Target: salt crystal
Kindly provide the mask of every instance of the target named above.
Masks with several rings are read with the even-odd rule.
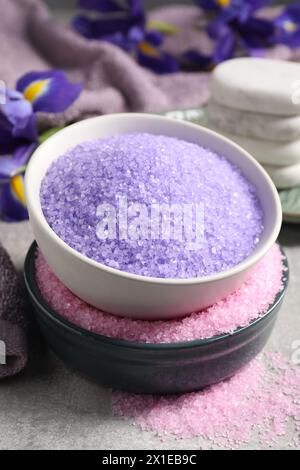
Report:
[[[39,251],[36,260],[36,279],[42,294],[48,304],[56,311],[69,321],[85,329],[110,337],[139,342],[154,343],[162,343],[181,342],[207,338],[224,333],[230,333],[239,327],[247,326],[249,323],[265,313],[274,301],[276,296],[282,289],[282,279],[284,275],[284,269],[282,255],[278,245],[274,245],[267,255],[260,262],[253,273],[241,287],[221,301],[206,309],[182,318],[165,321],[149,321],[118,317],[103,312],[89,305],[70,292],[58,279],[47,264],[42,254]]]
[[[201,448],[243,448],[254,442],[255,448],[278,447],[280,438],[293,431],[292,447],[300,449],[300,437],[297,423],[300,419],[300,402],[294,399],[299,396],[300,384],[300,368],[292,365],[288,360],[279,354],[266,353],[257,358],[231,378],[201,391],[175,396],[164,396],[136,395],[123,392],[113,392],[112,403],[113,415],[129,420],[143,429],[154,432],[163,438],[173,435],[178,438],[193,438],[198,437],[201,443]],[[279,357],[284,369],[277,367]]]
[[[172,435],[178,438],[198,438],[200,448],[245,448],[256,440],[255,448],[274,447],[287,432],[295,431],[290,447],[300,447],[300,402],[299,398],[300,380],[300,369],[279,354],[273,352],[257,358],[231,378],[201,391],[175,396],[161,396],[137,395],[120,392],[113,392],[112,401],[112,411],[115,416],[129,420],[144,430],[153,432],[164,438]],[[90,306],[75,296],[59,281],[51,270],[39,251],[36,260],[36,279],[42,295],[46,301],[55,311],[68,320],[88,330],[111,337],[147,343],[163,343],[178,342],[210,337],[223,333],[230,333],[240,326],[245,326],[265,312],[274,301],[276,296],[281,289],[284,276],[283,258],[279,246],[275,245],[257,266],[255,272],[237,291],[208,309],[178,320],[148,322],[118,317],[104,313]]]
[[[77,251],[96,261],[127,272],[161,278],[178,278],[201,277],[229,269],[238,264],[251,254],[260,239],[263,228],[263,212],[254,187],[237,167],[220,155],[207,148],[175,138],[145,134],[127,134],[100,140],[85,142],[70,150],[53,163],[42,182],[40,195],[43,212],[49,224],[61,239]],[[185,235],[182,240],[174,236],[175,228],[171,222],[171,236],[162,230],[163,224],[170,217],[162,214],[161,220],[157,220],[159,231],[150,229],[147,218],[151,219],[151,208],[154,201],[161,208],[163,203],[169,206],[176,204],[184,211],[184,206],[203,207],[204,217],[201,227],[204,231],[200,242],[195,249],[191,249],[185,230],[176,231]],[[96,209],[104,203],[118,209],[119,196],[126,197],[128,208],[133,203],[143,204],[146,208],[141,219],[143,228],[139,230],[137,238],[132,235],[137,229],[134,224],[135,216],[128,220],[128,234],[124,237],[124,224],[118,220],[114,230],[104,230],[102,239],[97,231],[99,220]],[[191,229],[191,239],[196,239],[201,230],[193,223]],[[119,222],[122,229],[122,237],[118,234]],[[117,248],[118,260],[112,255]],[[178,216],[177,223],[182,219]]]

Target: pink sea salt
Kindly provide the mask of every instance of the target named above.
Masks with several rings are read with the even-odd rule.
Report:
[[[256,439],[256,447],[274,447],[288,431],[294,436],[290,443],[293,448],[300,448],[300,367],[294,366],[285,358],[277,353],[268,353],[260,356],[231,378],[201,391],[175,396],[164,396],[136,395],[123,392],[114,392],[112,399],[112,409],[114,415],[125,419],[129,419],[144,430],[152,431],[161,436],[173,435],[179,438],[199,438],[199,445],[203,448],[217,447],[224,448],[236,448],[248,445]]]
[[[121,392],[112,392],[112,413],[116,416],[138,426],[143,430],[152,432],[163,438],[170,436],[187,439],[197,438],[197,446],[203,448],[230,448],[247,447],[256,440],[256,447],[273,447],[289,432],[293,434],[289,444],[292,448],[300,447],[300,368],[292,365],[288,360],[275,352],[261,355],[231,378],[201,391],[174,396],[166,396],[138,395]],[[75,296],[59,281],[51,270],[39,251],[36,260],[36,277],[38,285],[45,300],[66,319],[88,330],[108,336],[133,341],[152,343],[164,343],[206,338],[223,333],[229,333],[241,326],[245,326],[263,314],[274,301],[277,293],[281,291],[284,272],[283,257],[277,244],[270,251],[259,264],[251,277],[235,292],[222,301],[207,309],[179,320],[149,322],[122,318],[104,313],[90,306]]]
[[[36,260],[36,279],[41,292],[44,298],[51,307],[67,320],[87,330],[107,336],[132,341],[148,343],[168,343],[194,340],[212,337],[219,334],[233,332],[236,328],[245,326],[258,317],[264,314],[282,288],[283,266],[282,255],[278,245],[274,245],[257,267],[255,271],[247,281],[236,291],[228,296],[223,300],[204,310],[180,319],[168,321],[144,321],[118,317],[103,312],[89,305],[70,292],[57,278],[47,264],[41,253],[38,253]]]

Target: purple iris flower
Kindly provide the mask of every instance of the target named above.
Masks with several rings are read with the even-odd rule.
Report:
[[[236,37],[233,29],[227,24],[218,20],[219,21],[213,21],[208,24],[207,31],[208,35],[214,42],[212,53],[210,55],[204,54],[197,50],[190,50],[184,53],[182,58],[183,62],[183,67],[192,70],[197,68],[206,71],[210,71],[217,65],[223,61],[230,59],[233,56],[236,42]]]
[[[300,3],[298,2],[285,7],[287,8],[274,21],[274,33],[270,41],[275,44],[281,43],[286,45],[292,48],[300,47]]]
[[[5,103],[0,106],[0,155],[4,155],[12,152],[17,148],[37,141],[38,137],[35,112],[48,112],[55,113],[62,112],[72,104],[82,91],[82,84],[74,84],[68,81],[64,73],[60,71],[48,71],[46,72],[32,72],[25,75],[17,82],[17,90],[6,90],[5,95]]]
[[[31,72],[21,77],[16,86],[17,90],[6,90],[2,97],[4,104],[0,104],[0,218],[11,221],[22,220],[28,216],[26,206],[23,178],[26,165],[32,153],[38,145],[38,134],[36,122],[36,112],[56,113],[63,112],[77,99],[82,90],[82,84],[71,84],[62,71],[47,71],[45,72]]]
[[[212,3],[218,3],[218,14],[216,18],[208,24],[207,31],[209,36],[213,39],[228,38],[234,34],[236,38],[235,42],[235,46],[232,50],[233,54],[236,47],[245,48],[248,54],[252,48],[259,48],[266,47],[268,40],[273,33],[274,29],[273,22],[255,17],[254,14],[257,10],[269,3],[269,0],[221,0]],[[221,40],[219,43],[221,48],[223,47]],[[223,29],[227,26],[228,29]]]
[[[252,17],[245,24],[236,26],[236,30],[239,36],[239,45],[241,49],[245,51],[247,55],[254,56],[263,56],[265,50],[270,44],[270,40],[274,32],[274,25],[272,21],[266,20],[260,18]]]
[[[71,83],[63,72],[58,70],[49,70],[51,71],[39,72],[30,72],[18,80],[17,85],[17,90],[24,95],[25,99],[32,103],[32,108],[34,112],[60,113],[66,110],[79,96],[83,88],[82,83]]]
[[[236,20],[243,22],[247,21],[257,10],[267,5],[271,0],[195,0],[196,4],[202,8],[202,9],[216,14],[218,20],[225,22],[230,22]]]
[[[37,137],[36,125],[33,113],[33,109],[31,103],[24,98],[23,94],[17,91],[12,90],[8,90],[6,94],[6,103],[2,107],[2,111],[4,115],[12,125],[12,136],[16,138],[22,138],[27,139],[30,141],[35,141]]]
[[[132,16],[138,17],[139,16],[144,16],[143,0],[127,0],[125,5],[121,1],[121,3],[117,0],[79,0],[79,7],[83,9],[105,13],[128,12]]]
[[[83,36],[89,39],[101,40],[109,42],[121,48],[135,57],[139,64],[152,70],[157,73],[171,73],[177,71],[179,66],[175,58],[160,48],[163,42],[164,37],[159,31],[147,30],[146,25],[146,17],[142,0],[127,0],[123,3],[112,0],[79,0],[79,6],[84,9],[90,11],[97,12],[97,17],[91,17],[84,15],[75,16],[72,23],[74,29]]]
[[[15,151],[12,156],[4,156],[0,157],[0,219],[9,222],[14,222],[24,220],[28,218],[28,215],[26,205],[24,185],[24,172],[28,161],[31,155],[38,145],[38,142],[18,147]]]
[[[217,65],[223,61],[230,59],[233,55],[235,47],[235,35],[233,30],[228,25],[219,23],[216,29],[210,31],[210,36],[215,41],[212,53],[209,55],[203,54],[197,50],[190,50],[184,53],[182,59],[182,63],[183,67],[192,70],[197,68],[203,70],[210,71]],[[213,26],[217,26],[215,22]]]
[[[171,73],[177,72],[179,69],[179,64],[177,60],[170,54],[162,50],[160,47],[164,39],[163,34],[158,31],[154,30],[149,30],[144,32],[141,40],[137,41],[134,53],[139,64],[145,67],[150,69],[158,74]]]
[[[114,44],[126,50],[129,50],[130,40],[129,36],[132,28],[139,28],[142,32],[145,25],[145,15],[141,1],[137,1],[127,0],[125,5],[116,1],[108,0],[79,0],[79,7],[85,10],[97,12],[100,14],[97,17],[93,16],[92,18],[84,15],[79,15],[74,18],[72,23],[75,30],[88,39],[105,40]]]
[[[17,222],[29,219],[28,218],[28,212],[26,206],[25,199],[19,194],[24,194],[24,175],[18,175],[13,177],[10,182],[2,184],[0,187],[0,217],[2,221],[9,222]],[[21,193],[15,190],[15,186],[21,186]]]
[[[22,146],[18,147],[11,156],[0,156],[0,183],[9,182],[12,177],[23,172],[26,165],[31,155],[38,145],[36,141],[35,143],[29,144]]]
[[[213,52],[209,55],[204,55],[198,51],[189,51],[183,55],[183,65],[192,68],[198,68],[206,70],[211,70],[214,66],[223,61],[231,58],[238,52],[243,52],[247,55],[262,55],[262,51],[270,45],[270,39],[274,33],[274,24],[272,21],[259,18],[255,16],[256,11],[269,3],[269,0],[194,0],[201,8],[210,13],[211,17],[207,27],[207,34],[214,42]]]
[[[4,155],[13,151],[20,146],[36,141],[38,137],[35,118],[31,103],[28,102],[20,92],[12,90],[7,90],[5,96],[5,104],[0,106],[0,155]]]

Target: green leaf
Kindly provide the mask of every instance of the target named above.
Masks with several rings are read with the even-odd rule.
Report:
[[[60,127],[56,127],[49,129],[43,133],[39,136],[39,143],[42,144],[44,142],[53,135],[64,128],[64,126],[58,126]]]
[[[158,31],[165,35],[173,35],[178,34],[181,30],[179,27],[166,22],[158,21],[154,20],[148,22],[147,26],[149,29],[153,29]]]

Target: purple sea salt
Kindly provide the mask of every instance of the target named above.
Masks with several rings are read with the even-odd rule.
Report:
[[[49,224],[61,239],[77,251],[96,261],[120,270],[146,276],[165,278],[182,278],[201,277],[230,269],[250,255],[259,241],[263,228],[263,211],[253,186],[236,166],[211,150],[176,138],[146,134],[128,134],[105,139],[86,142],[72,149],[51,165],[43,181],[41,188],[41,203],[44,214]]]

